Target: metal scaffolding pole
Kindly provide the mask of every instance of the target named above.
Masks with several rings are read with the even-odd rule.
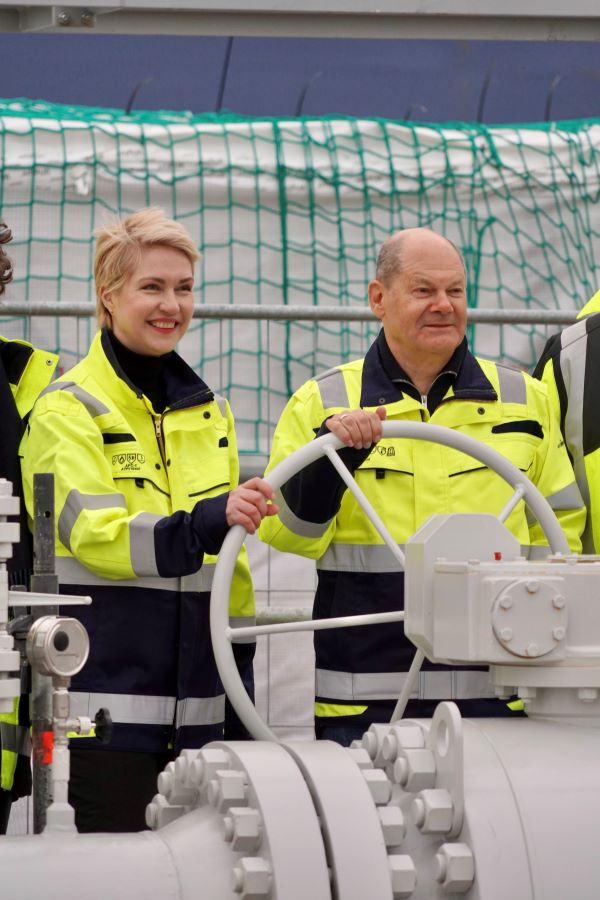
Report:
[[[194,319],[219,320],[309,321],[363,321],[377,323],[376,318],[365,303],[364,307],[297,305],[279,306],[255,304],[239,305],[224,305],[196,304],[193,315]],[[545,324],[560,325],[573,323],[578,315],[576,310],[525,309],[503,308],[496,309],[470,308],[467,313],[469,322],[484,324]],[[1,303],[0,316],[55,317],[93,317],[96,313],[96,305],[83,302],[61,303],[33,302],[7,302]]]

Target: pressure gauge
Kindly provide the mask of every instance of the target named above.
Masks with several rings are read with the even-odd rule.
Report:
[[[89,655],[89,639],[86,629],[77,619],[64,617],[45,616],[35,620],[28,634],[26,643],[27,655],[31,665],[43,674],[69,677],[79,672],[83,667]]]

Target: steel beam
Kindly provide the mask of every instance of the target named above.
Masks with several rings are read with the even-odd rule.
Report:
[[[368,0],[298,0],[249,3],[245,0],[177,0],[173,6],[153,0],[119,0],[115,3],[98,0],[88,7],[80,3],[44,4],[26,1],[16,6],[0,1],[0,31],[123,34],[201,35],[471,40],[570,41],[600,41],[600,14],[596,0],[529,0],[526,4],[512,0],[499,4],[494,0],[431,0],[379,0],[375,3]]]

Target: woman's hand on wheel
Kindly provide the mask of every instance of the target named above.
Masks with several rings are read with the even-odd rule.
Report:
[[[250,535],[255,533],[264,517],[277,514],[278,506],[274,503],[275,493],[270,484],[263,478],[257,476],[252,478],[230,491],[226,507],[226,516],[227,522],[230,527],[238,524],[243,526]]]

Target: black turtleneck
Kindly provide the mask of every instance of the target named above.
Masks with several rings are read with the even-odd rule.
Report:
[[[142,355],[131,350],[119,341],[112,331],[107,329],[107,333],[118,363],[129,382],[150,400],[155,411],[159,413],[163,411],[167,404],[165,379],[164,375],[165,363],[172,355],[173,351],[159,356]]]

